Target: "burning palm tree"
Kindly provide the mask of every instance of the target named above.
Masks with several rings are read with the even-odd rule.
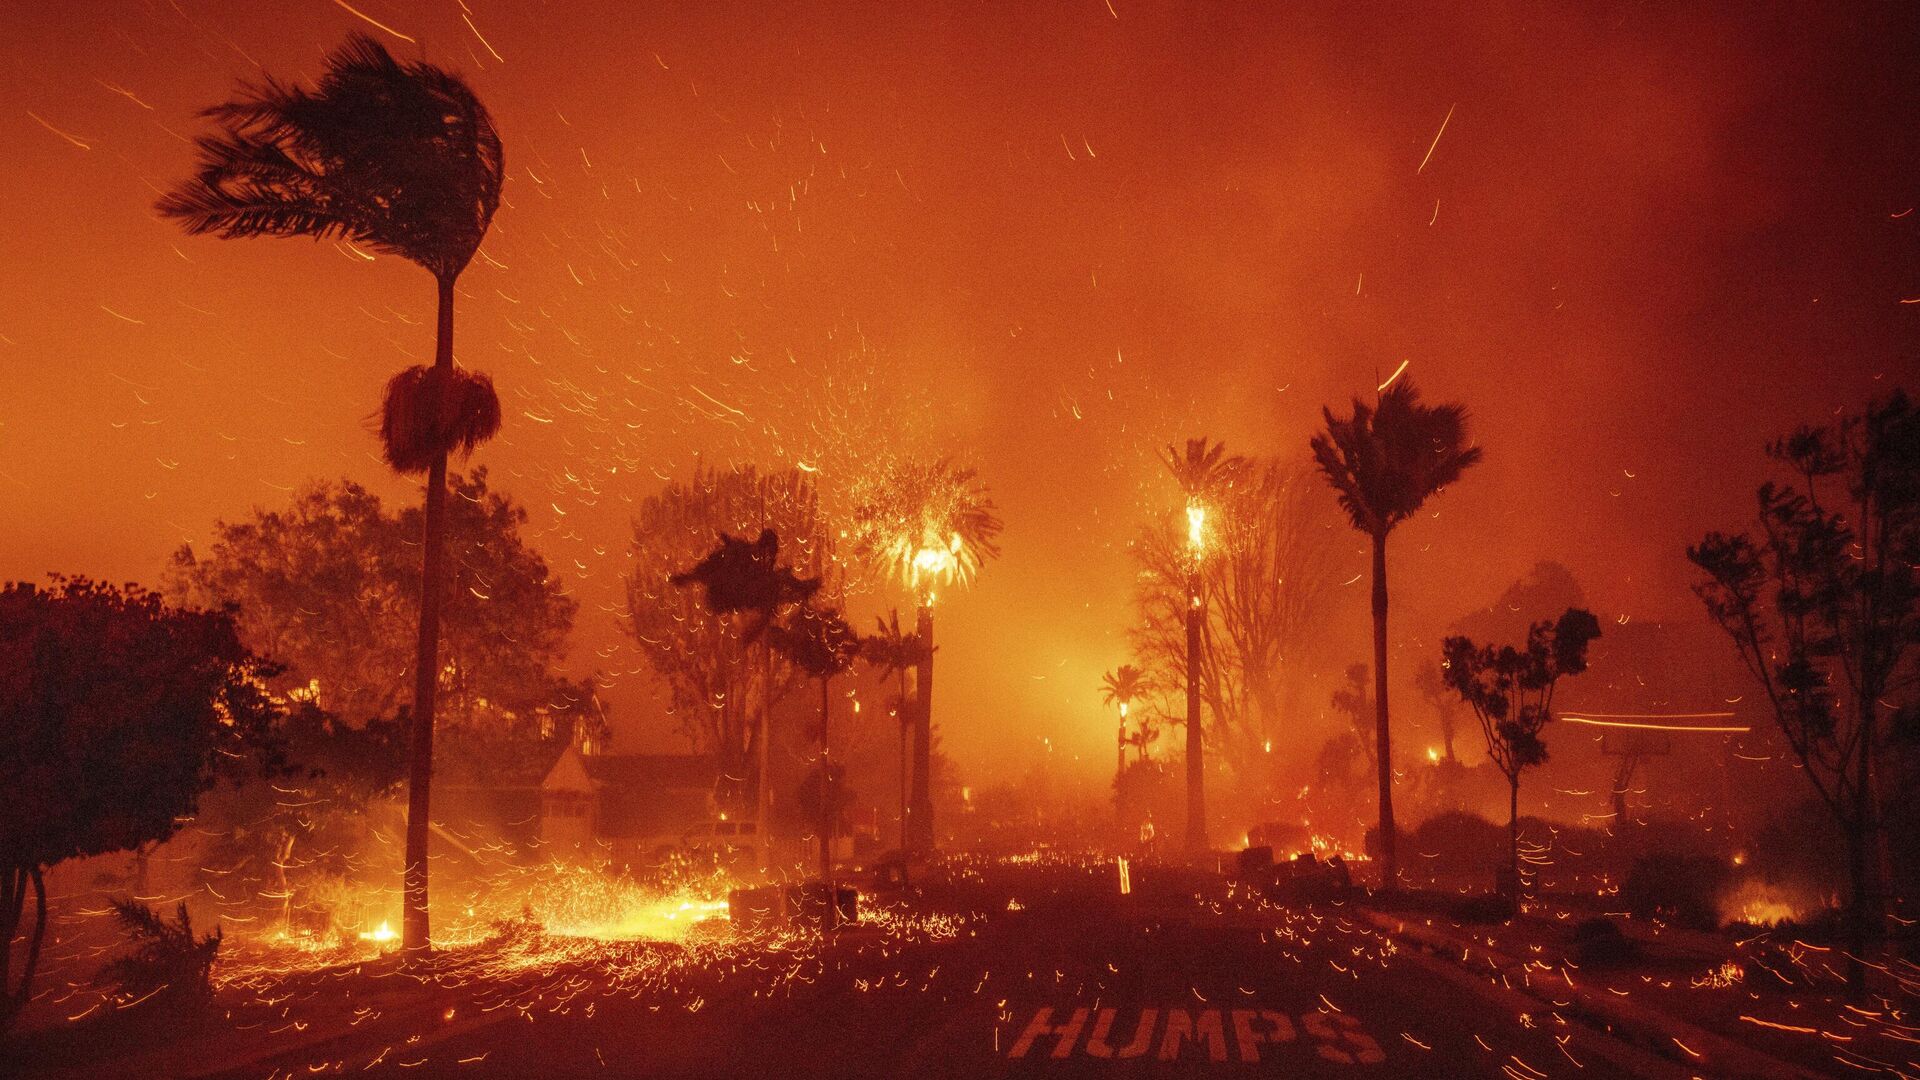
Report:
[[[971,583],[986,560],[999,556],[996,539],[1003,526],[985,489],[973,468],[960,468],[943,458],[932,462],[904,461],[892,466],[871,487],[872,496],[859,503],[854,512],[856,555],[912,592],[918,605],[916,630],[923,658],[917,665],[916,734],[908,831],[910,848],[930,849],[934,835],[930,794],[933,607],[941,588]]]
[[[1105,673],[1102,678],[1103,699],[1105,704],[1117,707],[1118,714],[1116,786],[1125,770],[1124,752],[1127,742],[1128,713],[1132,702],[1144,696],[1147,691],[1147,677],[1143,670],[1133,665],[1124,664],[1115,670]]]
[[[1205,556],[1209,507],[1245,464],[1245,458],[1226,455],[1223,444],[1203,438],[1187,440],[1183,450],[1170,445],[1162,452],[1162,460],[1184,494],[1188,531],[1186,628],[1186,729],[1188,817],[1185,838],[1189,851],[1203,851],[1207,846],[1205,813],[1200,671],[1205,600],[1201,569]]]
[[[1355,398],[1352,416],[1343,420],[1323,408],[1326,430],[1309,441],[1315,457],[1355,528],[1372,537],[1372,599],[1376,727],[1375,750],[1379,795],[1379,825],[1384,887],[1391,889],[1397,884],[1396,837],[1392,803],[1387,660],[1387,613],[1386,540],[1394,528],[1481,458],[1481,450],[1467,444],[1465,407],[1458,404],[1424,406],[1409,379],[1381,392],[1374,407]]]
[[[403,370],[388,383],[380,432],[387,462],[402,474],[426,474],[421,596],[410,754],[408,823],[406,835],[404,947],[413,952],[428,948],[428,827],[444,565],[446,467],[450,453],[468,454],[499,431],[502,416],[490,378],[453,365],[454,284],[478,250],[500,201],[504,154],[491,117],[466,81],[425,62],[401,63],[368,36],[356,34],[325,59],[325,72],[312,90],[268,78],[205,112],[220,129],[197,140],[201,161],[196,175],[157,202],[158,212],[181,222],[187,233],[236,238],[263,236],[339,238],[417,263],[434,275],[438,289],[435,363]]]

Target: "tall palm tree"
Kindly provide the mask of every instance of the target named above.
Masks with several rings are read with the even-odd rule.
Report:
[[[931,714],[933,655],[933,607],[940,587],[970,583],[987,560],[999,556],[996,539],[1002,528],[994,504],[973,468],[957,467],[944,457],[933,461],[902,460],[877,474],[854,510],[855,554],[914,593],[918,606],[916,628],[923,659],[916,667],[915,749],[909,812],[909,844],[915,851],[931,849],[934,835],[931,795]]]
[[[1189,528],[1186,574],[1186,762],[1188,806],[1185,840],[1190,852],[1204,851],[1208,845],[1205,817],[1204,776],[1201,700],[1201,660],[1205,597],[1201,569],[1205,553],[1206,519],[1210,505],[1246,463],[1244,457],[1226,455],[1224,445],[1204,437],[1187,440],[1183,449],[1168,445],[1160,458],[1183,492]]]
[[[831,678],[850,669],[861,645],[858,637],[837,610],[803,603],[786,625],[776,625],[769,630],[770,643],[802,671],[819,681],[821,691],[819,741],[820,749],[819,786],[819,850],[822,880],[826,887],[826,924],[830,929],[837,924],[839,912],[837,891],[832,872],[831,841],[836,825],[835,771],[830,758]]]
[[[1397,886],[1396,835],[1392,804],[1392,761],[1389,724],[1387,632],[1388,604],[1386,542],[1394,528],[1481,458],[1481,449],[1468,445],[1465,407],[1459,404],[1423,405],[1411,380],[1406,378],[1380,394],[1372,407],[1355,398],[1351,417],[1343,419],[1323,408],[1326,430],[1310,440],[1311,450],[1355,528],[1372,537],[1372,600],[1379,819],[1384,888]]]
[[[1119,714],[1117,744],[1116,785],[1124,773],[1125,767],[1124,751],[1126,746],[1127,716],[1131,703],[1145,695],[1147,688],[1147,679],[1142,669],[1130,664],[1124,664],[1115,670],[1105,673],[1102,678],[1103,699],[1105,704],[1117,707]]]
[[[325,70],[313,90],[271,79],[242,87],[234,99],[204,111],[219,131],[198,138],[199,172],[159,200],[157,211],[180,222],[187,233],[239,238],[258,236],[340,238],[416,263],[434,275],[438,291],[435,363],[399,372],[387,385],[380,432],[387,462],[402,474],[426,474],[421,596],[410,753],[403,946],[411,952],[428,948],[428,829],[438,662],[439,619],[444,590],[445,473],[450,452],[467,454],[498,432],[502,415],[490,378],[453,365],[454,283],[477,252],[500,202],[504,154],[491,117],[470,86],[456,75],[424,62],[400,63],[372,38],[357,33],[325,58]]]
[[[908,635],[901,627],[898,610],[894,608],[884,620],[876,617],[877,633],[861,640],[859,653],[870,665],[880,668],[883,676],[892,675],[899,681],[894,707],[900,730],[899,779],[900,851],[904,857],[908,844],[908,780],[910,737],[914,729],[917,706],[908,693],[907,676],[909,670],[917,670],[925,659],[919,634]]]
[[[701,585],[707,610],[714,615],[746,615],[753,619],[740,636],[743,649],[763,638],[763,700],[759,729],[754,738],[757,761],[755,839],[762,871],[770,869],[770,750],[771,716],[775,701],[774,673],[775,633],[781,611],[795,604],[805,604],[821,587],[822,579],[800,577],[792,567],[779,565],[779,537],[769,527],[754,542],[720,533],[715,548],[691,569],[670,576],[669,583],[676,586]]]

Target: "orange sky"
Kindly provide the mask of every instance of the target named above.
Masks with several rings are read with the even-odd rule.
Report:
[[[418,42],[383,41],[466,72],[500,121],[512,176],[491,239],[462,284],[458,355],[498,381],[508,426],[477,458],[531,511],[534,539],[582,602],[579,667],[605,669],[626,731],[651,714],[617,623],[629,507],[702,454],[767,463],[853,461],[870,440],[975,460],[1003,507],[1006,556],[943,610],[939,708],[948,745],[977,776],[1021,768],[1045,738],[1105,769],[1111,730],[1095,693],[1099,672],[1122,661],[1131,572],[1123,546],[1145,511],[1174,497],[1151,463],[1153,446],[1205,430],[1244,452],[1302,451],[1322,405],[1368,389],[1405,359],[1428,396],[1467,401],[1487,461],[1395,541],[1393,572],[1403,635],[1428,634],[1547,557],[1569,564],[1605,615],[1695,616],[1683,544],[1745,514],[1765,437],[1916,375],[1920,299],[1920,31],[1892,5],[1695,17],[1637,4],[1503,4],[1475,17],[1403,6],[1147,3],[735,5],[356,1],[354,8]],[[353,477],[396,499],[415,496],[380,464],[365,424],[390,373],[431,355],[432,281],[416,267],[313,242],[186,240],[149,210],[155,194],[189,170],[196,111],[262,71],[305,79],[360,18],[330,0],[12,4],[0,20],[0,578],[64,571],[154,582],[169,550],[313,477]],[[1360,645],[1350,619],[1327,632]]]

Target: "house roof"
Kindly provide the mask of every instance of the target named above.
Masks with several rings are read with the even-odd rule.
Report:
[[[548,792],[573,792],[598,796],[597,833],[607,837],[673,835],[696,830],[707,823],[719,770],[714,757],[695,755],[584,755],[570,747],[549,772],[541,787]]]
[[[700,755],[636,755],[590,755],[582,758],[587,775],[597,783],[612,786],[622,786],[711,790],[718,776],[718,765],[713,757]]]
[[[568,748],[551,767],[540,786],[546,791],[574,791],[589,793],[605,789],[670,789],[711,791],[719,776],[718,764],[713,757],[704,755],[642,754],[604,754],[584,755],[574,748]]]

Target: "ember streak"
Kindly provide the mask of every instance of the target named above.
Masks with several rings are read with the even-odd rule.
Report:
[[[664,5],[486,0],[73,0],[0,9],[0,1075],[36,1077],[1011,1076],[1920,1077],[1920,810],[1920,407],[1920,5],[1852,1],[1800,6],[1091,0],[973,6],[906,0]]]

